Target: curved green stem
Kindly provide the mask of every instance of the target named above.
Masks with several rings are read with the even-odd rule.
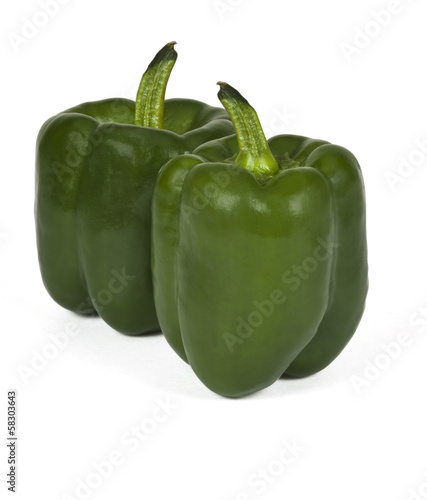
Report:
[[[254,173],[255,177],[266,177],[273,176],[279,169],[277,162],[271,152],[258,117],[256,112],[244,97],[235,89],[226,83],[222,82],[217,82],[220,87],[218,94],[219,99],[230,116],[234,126],[240,151],[235,161],[236,165],[240,166]]]
[[[135,114],[135,125],[161,129],[163,125],[163,119],[164,101],[167,83],[171,72],[177,58],[177,54],[174,48],[175,42],[170,42],[163,47],[156,55],[143,75],[137,92]]]

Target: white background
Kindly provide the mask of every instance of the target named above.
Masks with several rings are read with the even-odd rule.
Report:
[[[320,498],[355,500],[417,500],[427,498],[427,411],[426,400],[427,262],[427,147],[427,143],[426,2],[419,0],[322,0],[279,1],[269,0],[160,0],[156,2],[81,0],[58,1],[47,19],[38,0],[2,1],[1,6],[1,167],[0,171],[1,345],[2,389],[0,394],[1,494],[6,492],[6,390],[18,391],[19,461],[17,499],[149,499],[184,498],[190,500],[299,499]],[[179,57],[168,86],[167,97],[192,97],[218,106],[216,81],[225,80],[240,90],[257,110],[268,135],[294,133],[328,140],[349,148],[361,162],[367,193],[370,288],[365,315],[352,341],[336,361],[321,373],[303,380],[281,380],[262,392],[240,400],[223,399],[206,389],[159,335],[131,339],[114,332],[99,319],[83,319],[55,305],[44,289],[38,269],[33,216],[34,188],[34,150],[37,131],[49,116],[81,102],[116,96],[134,98],[141,75],[157,50],[170,40],[177,40]],[[66,331],[69,344],[44,363],[39,358],[55,337]],[[142,424],[144,441],[127,442],[130,431]],[[121,458],[120,465],[106,465],[111,456]],[[385,26],[380,26],[375,11],[392,10],[380,16]],[[35,370],[29,378],[21,375],[24,368]],[[104,478],[95,470],[102,463]]]

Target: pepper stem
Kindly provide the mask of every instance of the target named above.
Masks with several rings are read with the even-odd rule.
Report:
[[[174,48],[175,42],[170,42],[159,51],[151,62],[143,75],[137,92],[135,114],[135,125],[161,129],[163,126],[163,121],[164,101],[167,83],[173,67],[177,58],[177,54]]]
[[[222,82],[218,82],[220,89],[218,93],[218,97],[231,118],[234,126],[240,151],[234,163],[252,172],[258,178],[273,176],[279,169],[277,162],[271,152],[260,123],[257,113],[244,97],[235,89],[226,83]]]

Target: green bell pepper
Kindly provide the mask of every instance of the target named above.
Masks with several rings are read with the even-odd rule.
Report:
[[[353,155],[344,148],[321,141],[293,135],[278,135],[267,142],[255,111],[239,93],[227,84],[220,83],[219,97],[232,119],[237,134],[206,143],[189,154],[172,159],[160,170],[153,195],[152,262],[155,304],[162,330],[169,343],[182,358],[189,363],[202,382],[213,391],[224,396],[239,397],[267,387],[284,374],[293,377],[301,377],[321,371],[339,354],[353,335],[362,316],[368,285],[364,186],[359,164]]]
[[[151,203],[155,179],[160,167],[173,157],[193,150],[204,142],[233,133],[232,123],[224,110],[191,99],[173,99],[164,101],[167,82],[177,57],[173,42],[165,46],[155,57],[144,74],[139,87],[136,102],[127,99],[115,98],[78,105],[47,120],[39,132],[36,150],[36,191],[35,210],[38,253],[41,272],[46,289],[56,302],[69,310],[84,314],[97,313],[112,327],[121,332],[132,335],[159,330],[153,299],[150,259]]]

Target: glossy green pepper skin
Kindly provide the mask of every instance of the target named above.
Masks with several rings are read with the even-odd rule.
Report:
[[[97,313],[113,328],[125,334],[134,335],[158,330],[159,326],[154,306],[150,263],[151,203],[155,179],[160,167],[173,157],[193,150],[202,143],[232,133],[234,127],[225,111],[191,99],[173,99],[164,101],[166,85],[177,56],[172,43],[164,47],[153,60],[142,79],[136,102],[119,98],[81,104],[49,119],[42,127],[38,135],[36,153],[36,194],[35,209],[38,252],[42,277],[47,290],[56,302],[69,310],[84,314]]]
[[[192,155],[184,155],[170,160],[160,171],[153,196],[152,263],[155,303],[162,331],[173,348],[193,369],[202,382],[213,391],[224,396],[239,397],[267,387],[284,374],[297,377],[313,374],[327,366],[343,349],[355,331],[362,315],[368,286],[364,186],[358,162],[348,150],[325,142],[289,135],[275,136],[267,144],[255,112],[238,92],[222,83],[219,97],[232,118],[237,134],[207,143],[196,149]]]

